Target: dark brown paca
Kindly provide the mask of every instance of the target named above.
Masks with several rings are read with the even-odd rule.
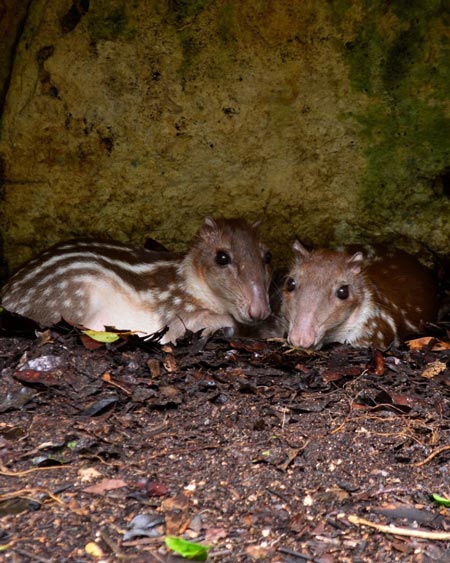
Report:
[[[371,247],[366,255],[359,251],[355,253],[320,250],[308,251],[297,241],[293,246],[295,254],[294,262],[283,287],[282,317],[286,320],[289,342],[294,346],[319,350],[325,343],[338,342],[363,347],[374,345],[383,349],[405,337],[420,331],[424,322],[433,322],[437,315],[437,289],[431,271],[422,265],[413,257],[402,251]]]
[[[174,342],[188,330],[195,332],[201,329],[211,332],[224,327],[231,334],[238,323],[251,324],[269,317],[268,287],[270,282],[270,254],[259,238],[255,227],[240,219],[213,219],[208,217],[198,232],[188,252],[184,255],[151,251],[115,242],[76,240],[60,244],[33,259],[15,274],[1,291],[1,303],[8,310],[29,317],[44,326],[52,325],[62,318],[73,324],[96,330],[104,330],[106,326],[135,331],[144,336],[169,327],[161,342]]]

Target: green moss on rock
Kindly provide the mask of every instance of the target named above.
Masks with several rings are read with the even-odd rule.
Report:
[[[61,17],[72,3],[59,0],[50,3],[39,0],[33,3],[16,56],[2,124],[0,150],[5,162],[4,236],[6,253],[14,266],[55,241],[77,235],[104,234],[140,244],[146,233],[174,249],[183,249],[206,214],[266,218],[263,231],[276,254],[288,256],[294,235],[315,244],[395,238],[428,242],[433,251],[448,253],[450,234],[450,135],[448,93],[450,78],[450,17],[442,1],[320,0],[316,2],[203,0],[93,0],[74,32],[61,33]],[[49,75],[60,93],[52,99],[38,83]],[[44,59],[39,55],[46,46],[55,46],[52,56]]]
[[[126,0],[97,0],[92,6],[86,19],[87,25],[91,38],[95,41],[124,39],[128,41],[134,39],[136,32],[134,24],[131,18],[130,2]]]
[[[222,42],[226,44],[235,39],[235,34],[234,30],[235,22],[235,17],[233,4],[230,2],[226,2],[223,6],[220,11],[218,17],[217,26],[218,34]]]
[[[354,38],[343,45],[343,51],[349,65],[351,82],[354,88],[367,94],[370,100],[367,112],[355,116],[362,126],[361,131],[366,143],[367,171],[361,182],[361,206],[390,221],[413,212],[420,205],[425,213],[427,200],[441,197],[443,206],[448,204],[445,194],[435,194],[436,180],[450,164],[450,117],[443,100],[448,99],[450,68],[450,54],[448,42],[448,30],[445,25],[449,14],[447,4],[439,1],[429,2],[425,0],[413,3],[396,0],[388,5],[381,2],[372,5],[355,29]]]
[[[205,9],[211,2],[211,0],[169,0],[168,5],[168,13],[173,22],[180,25],[184,23],[187,18],[195,17]]]

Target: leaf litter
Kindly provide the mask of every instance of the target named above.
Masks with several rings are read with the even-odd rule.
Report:
[[[87,346],[82,331],[63,323],[44,333],[14,317],[12,324],[3,325],[0,338],[0,413],[0,513],[2,525],[0,548],[5,561],[161,561],[181,561],[166,545],[166,536],[174,536],[186,558],[198,546],[209,545],[207,560],[229,563],[259,561],[282,563],[313,561],[322,563],[450,561],[450,515],[448,507],[450,459],[450,353],[445,331],[418,342],[385,351],[332,346],[316,354],[289,348],[284,342],[190,335],[177,346],[160,346],[156,338],[145,341],[128,334]]]

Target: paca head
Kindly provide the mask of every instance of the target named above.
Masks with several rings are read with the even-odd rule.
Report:
[[[322,345],[328,342],[346,342],[357,321],[357,317],[367,298],[366,281],[362,271],[363,255],[360,251],[352,255],[326,250],[307,251],[297,240],[293,246],[295,254],[294,262],[282,288],[283,300],[281,312],[288,325],[288,341],[294,346],[306,348],[320,349]]]
[[[211,309],[230,314],[240,323],[249,324],[266,319],[270,313],[270,309],[268,293],[271,276],[270,265],[271,255],[266,246],[260,241],[257,231],[257,223],[250,225],[242,219],[214,219],[207,217],[194,240],[188,258],[195,272],[197,291],[206,302],[210,302]]]

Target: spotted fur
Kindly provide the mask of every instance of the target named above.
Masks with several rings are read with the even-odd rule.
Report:
[[[437,314],[437,290],[432,274],[413,257],[404,252],[372,247],[366,257],[360,250],[354,253],[342,251],[318,250],[309,252],[298,242],[294,243],[295,258],[283,290],[282,315],[287,325],[288,339],[292,345],[306,348],[319,349],[326,343],[339,342],[361,347],[374,345],[385,350],[392,342],[398,344],[405,336],[419,332],[425,322],[435,321]]]
[[[267,258],[268,252],[257,236],[256,228],[239,219],[213,219],[207,218],[197,234],[188,252],[184,255],[152,251],[112,241],[75,240],[62,243],[34,258],[14,275],[1,292],[1,302],[5,308],[33,319],[45,326],[50,326],[62,318],[73,324],[96,330],[104,330],[106,326],[135,331],[142,335],[152,334],[166,327],[168,331],[162,342],[175,341],[188,330],[197,331],[201,329],[211,332],[223,327],[233,332],[237,323],[251,324],[265,319],[270,313],[268,294],[270,271]],[[217,264],[218,252],[226,253],[230,263]]]

